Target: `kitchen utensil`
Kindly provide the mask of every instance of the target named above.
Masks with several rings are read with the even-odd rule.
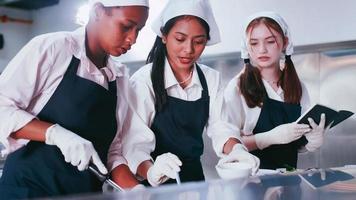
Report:
[[[109,175],[105,175],[99,172],[99,170],[93,165],[89,165],[89,169],[93,174],[97,176],[97,177],[100,181],[105,182],[114,188],[115,190],[120,191],[124,191],[124,189],[122,188],[109,178]]]

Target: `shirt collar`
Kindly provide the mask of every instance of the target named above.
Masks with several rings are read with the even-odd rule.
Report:
[[[165,89],[167,89],[171,87],[179,84],[174,74],[170,64],[169,63],[167,57],[165,60],[164,76],[165,82]],[[200,81],[199,77],[197,73],[196,64],[194,64],[193,69],[192,79],[191,83],[186,87],[193,87],[191,86],[196,85],[202,87]]]
[[[72,40],[71,43],[72,44],[71,47],[73,54],[76,58],[80,59],[84,56],[86,55],[85,52],[85,27],[81,27],[77,29],[73,32],[71,39]]]
[[[100,70],[92,63],[86,55],[85,40],[85,35],[86,31],[85,27],[80,27],[73,32],[73,38],[72,36],[73,41],[72,45],[73,55],[81,61],[81,65],[85,67],[89,73],[94,74],[96,74],[104,72],[108,78],[109,81],[112,81],[116,79],[116,77],[127,76],[129,76],[128,70],[125,65],[120,62],[116,59],[110,56],[109,56],[107,64],[108,65]]]
[[[111,72],[113,77],[112,78],[111,80],[109,77],[109,81],[113,80],[116,77],[122,77],[124,76],[129,77],[129,72],[128,68],[124,64],[119,61],[118,60],[118,59],[111,56],[108,59],[107,67]]]
[[[272,87],[266,80],[262,79],[264,85],[266,89],[267,94],[270,98],[280,100],[284,99],[284,94],[283,90],[280,85],[279,87],[278,85],[278,88],[276,92]]]

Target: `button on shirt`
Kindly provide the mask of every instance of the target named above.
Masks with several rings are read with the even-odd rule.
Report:
[[[230,81],[225,89],[224,96],[224,103],[226,106],[226,113],[227,121],[234,125],[238,128],[241,135],[252,135],[262,109],[259,107],[249,108],[246,103],[245,99],[239,91],[238,85],[237,85],[240,74],[239,74]],[[268,97],[275,100],[284,102],[284,94],[283,89],[279,86],[276,92],[272,87],[267,81],[262,79],[264,85],[266,89]],[[310,98],[306,88],[302,83],[302,97],[300,102],[301,108],[301,113],[304,113],[310,106]]]
[[[236,129],[221,118],[223,110],[223,90],[221,84],[220,74],[215,70],[202,64],[198,64],[202,71],[206,79],[209,90],[210,102],[209,118],[205,130],[208,136],[212,138],[214,149],[219,156],[222,156],[223,146],[229,138],[239,138]],[[133,100],[133,105],[136,109],[137,113],[147,126],[150,127],[153,122],[156,113],[155,108],[155,99],[154,92],[151,80],[151,72],[152,64],[147,64],[138,70],[130,79],[133,88],[138,97],[137,99]],[[155,149],[155,143],[154,134],[151,130],[150,132],[131,134],[127,134],[124,144],[123,153],[128,162],[130,169],[135,173],[139,164],[144,161],[151,159],[150,153]],[[194,68],[191,83],[183,89],[178,83],[170,66],[166,58],[164,74],[165,86],[168,95],[177,98],[187,101],[194,101],[201,98],[202,90],[203,89],[198,76],[196,66]]]
[[[114,141],[116,148],[109,156],[110,169],[126,161],[121,155],[121,138],[119,136],[124,128],[124,120],[130,112],[127,101],[129,94],[129,83],[128,72],[125,66],[110,57],[106,67],[99,69],[86,57],[85,48],[85,29],[82,27],[73,32],[61,32],[45,34],[34,38],[12,59],[0,77],[0,140],[6,148],[2,153],[5,154],[15,151],[29,141],[21,139],[17,140],[10,137],[10,134],[19,130],[33,119],[40,112],[52,95],[61,81],[73,56],[81,60],[78,68],[77,75],[81,77],[92,81],[108,89],[108,81],[112,81],[117,80],[117,89],[118,93],[117,104],[117,115],[118,131],[115,137]]]

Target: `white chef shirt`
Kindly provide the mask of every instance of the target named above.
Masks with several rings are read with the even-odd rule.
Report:
[[[108,89],[108,81],[117,80],[117,89],[118,93],[117,102],[117,133],[114,140],[116,151],[110,154],[108,160],[111,168],[126,162],[122,155],[120,150],[121,136],[124,120],[130,112],[127,101],[129,94],[129,80],[128,71],[125,66],[111,58],[108,61],[107,66],[99,70],[86,56],[85,49],[85,28],[83,27],[73,32],[63,32],[51,33],[38,36],[31,40],[10,62],[0,77],[0,140],[6,148],[3,152],[6,154],[14,151],[28,142],[28,140],[15,140],[9,136],[11,133],[16,132],[36,117],[45,105],[52,95],[61,81],[71,60],[73,55],[81,61],[78,67],[77,75],[84,78],[92,81]]]
[[[235,127],[222,120],[223,104],[223,89],[221,84],[221,80],[219,72],[211,68],[201,64],[198,64],[204,74],[208,87],[210,99],[209,112],[209,118],[205,128],[207,135],[212,138],[213,145],[214,149],[219,156],[222,156],[223,147],[229,138],[240,138]],[[131,99],[137,113],[149,128],[153,122],[156,113],[155,110],[155,99],[154,92],[151,80],[151,72],[152,64],[147,64],[134,73],[130,79],[133,89],[137,95],[138,99]],[[123,154],[126,159],[131,170],[135,173],[139,164],[144,161],[152,159],[150,154],[155,148],[155,138],[154,134],[151,130],[150,132],[139,132],[127,134],[124,142],[123,143]],[[177,98],[187,101],[194,101],[200,99],[203,88],[198,76],[196,66],[194,66],[191,83],[183,89],[176,79],[167,59],[166,58],[164,74],[165,85],[168,95]]]
[[[245,99],[239,91],[238,84],[238,80],[242,72],[230,81],[225,89],[224,94],[224,103],[226,106],[227,121],[237,126],[240,131],[241,136],[246,135],[252,135],[262,109],[259,107],[249,108],[246,103]],[[279,87],[276,92],[272,87],[266,80],[262,79],[264,85],[266,89],[268,97],[275,100],[284,102],[284,93],[281,87]],[[310,98],[306,87],[302,83],[302,97],[300,102],[301,108],[301,113],[304,113],[310,106]]]

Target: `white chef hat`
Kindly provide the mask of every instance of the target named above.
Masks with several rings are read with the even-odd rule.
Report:
[[[96,3],[101,3],[106,7],[123,6],[144,6],[149,7],[149,1],[147,0],[89,0],[89,5],[90,7]]]
[[[285,51],[285,55],[292,55],[293,51],[293,45],[290,30],[287,24],[283,18],[278,14],[274,12],[270,11],[265,11],[263,12],[259,12],[249,16],[243,25],[242,33],[241,48],[241,58],[246,59],[250,58],[249,57],[247,48],[248,44],[248,40],[247,38],[246,31],[248,26],[251,22],[252,21],[257,18],[264,17],[270,18],[277,22],[283,31],[284,35],[284,36],[288,38],[288,43]]]
[[[85,5],[79,8],[76,17],[76,23],[80,25],[85,25],[88,23],[89,19],[89,14],[90,10],[95,3],[102,3],[105,7],[124,6],[142,6],[149,7],[149,3],[148,0],[88,0],[88,3]]]
[[[220,42],[220,36],[219,29],[215,20],[211,6],[209,0],[170,0],[167,4],[163,10],[153,23],[152,26],[153,31],[160,37],[162,37],[161,29],[166,23],[166,22],[175,17],[183,15],[189,15],[198,17],[204,20],[209,25],[210,31],[209,36],[210,34],[210,39],[207,43],[207,45],[212,45]]]

